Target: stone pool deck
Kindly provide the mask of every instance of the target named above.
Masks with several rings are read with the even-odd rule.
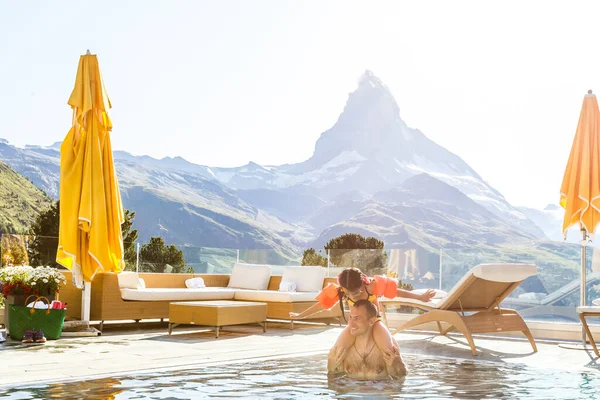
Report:
[[[342,327],[297,323],[292,332],[287,323],[269,323],[267,334],[257,325],[224,327],[218,340],[214,338],[214,331],[197,327],[178,327],[170,337],[167,332],[167,324],[151,323],[105,326],[104,335],[96,337],[66,338],[40,345],[26,345],[8,340],[0,346],[0,386],[16,386],[51,381],[79,380],[172,368],[184,369],[239,360],[252,360],[327,352],[341,331]],[[536,368],[578,371],[600,374],[600,362],[591,350],[573,350],[559,347],[559,342],[537,341],[539,353],[533,353],[527,340],[476,337],[475,342],[480,355],[472,356],[465,340],[461,335],[444,337],[431,333],[402,333],[395,336],[399,342],[403,354],[447,357],[505,363],[514,363]]]

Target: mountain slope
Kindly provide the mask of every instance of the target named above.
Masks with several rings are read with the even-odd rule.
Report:
[[[322,209],[315,219],[328,218],[329,227],[324,229],[320,235],[312,244],[317,248],[323,246],[326,242],[340,233],[350,231],[376,237],[384,242],[388,248],[418,248],[437,253],[440,248],[474,250],[534,240],[534,236],[516,228],[474,201],[454,187],[426,174],[421,174],[405,180],[398,188],[376,193],[372,198],[364,201],[351,200]]]
[[[10,145],[6,140],[0,138],[0,161],[3,161],[13,169],[29,179],[37,187],[53,198],[58,199],[58,184],[60,169],[59,151],[55,148],[43,148],[36,146],[29,146],[25,149],[21,149]]]
[[[564,216],[564,209],[557,205],[549,204],[542,210],[525,207],[519,207],[519,210],[543,230],[545,234],[550,240],[557,241],[563,241],[562,227]],[[566,241],[570,243],[579,243],[582,237],[581,234],[575,226],[568,230]]]
[[[124,152],[115,151],[114,155],[117,174],[120,184],[123,206],[136,212],[133,228],[138,229],[140,241],[148,241],[151,236],[161,236],[169,243],[192,246],[258,249],[273,249],[269,254],[270,259],[275,263],[297,258],[299,247],[313,236],[307,230],[284,221],[243,201],[236,192],[215,180],[207,168],[190,163],[180,158],[157,160],[147,156],[134,156]],[[30,179],[57,196],[60,177],[59,173],[60,155],[59,148],[56,144],[50,147],[28,146],[24,149],[15,147],[2,140],[0,144],[0,158],[27,175]]]
[[[5,233],[25,233],[40,211],[44,210],[51,205],[52,199],[40,190],[24,177],[2,162],[0,162],[0,191],[0,234]]]

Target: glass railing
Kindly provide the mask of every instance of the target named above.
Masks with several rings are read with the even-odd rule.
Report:
[[[352,250],[336,249],[316,251],[304,261],[310,265],[320,265],[325,268],[327,276],[336,277],[344,268],[357,267],[370,276],[381,274],[397,278],[408,289],[434,288],[449,291],[473,266],[484,263],[531,263],[537,266],[538,273],[522,282],[502,303],[502,307],[516,309],[527,321],[568,322],[578,322],[576,308],[580,303],[581,245],[561,242],[541,241],[525,245],[517,244],[490,247],[478,246],[478,250],[471,251],[454,249],[449,246],[444,249],[400,248],[372,250]],[[125,243],[126,257],[126,270],[142,272],[171,273],[191,272],[195,273],[224,274],[230,273],[235,263],[266,264],[272,265],[272,275],[282,275],[285,266],[302,265],[303,261],[302,249],[296,254],[283,255],[272,249],[232,249],[147,243]],[[18,235],[3,235],[1,250],[2,264],[56,265],[55,258],[58,241],[56,237],[37,237]],[[586,253],[586,304],[591,305],[593,300],[600,299],[600,249],[588,246]],[[590,323],[600,323],[600,319],[590,319]],[[398,312],[411,312],[411,310],[403,309]]]

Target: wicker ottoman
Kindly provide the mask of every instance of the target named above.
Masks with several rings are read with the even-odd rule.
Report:
[[[266,331],[267,307],[267,303],[255,302],[229,301],[197,301],[193,302],[178,302],[170,303],[169,308],[169,336],[172,332],[173,328],[181,324],[187,324],[216,327],[216,338],[219,338],[219,329],[223,326],[258,323],[262,324],[264,333]]]

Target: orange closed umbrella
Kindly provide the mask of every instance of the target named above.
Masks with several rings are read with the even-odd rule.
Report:
[[[565,210],[562,232],[565,237],[568,228],[578,224],[588,235],[593,235],[600,220],[600,114],[596,97],[590,90],[584,98],[583,104],[577,129],[563,179],[561,190],[560,204]]]
[[[600,221],[600,113],[596,96],[589,90],[587,95],[585,95],[575,136],[561,186],[560,203],[565,210],[562,231],[565,238],[569,227],[578,225],[583,235],[581,251],[581,281],[580,302],[581,306],[586,306],[586,270],[587,266],[586,255],[586,249],[588,238],[593,235]],[[582,338],[585,346],[585,331]]]

